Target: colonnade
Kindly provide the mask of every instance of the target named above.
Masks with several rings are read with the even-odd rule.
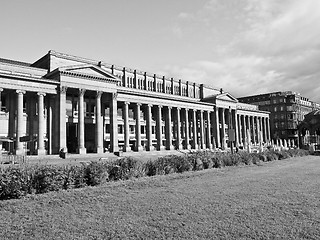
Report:
[[[249,115],[244,111],[239,111],[235,108],[227,108],[200,104],[198,109],[193,105],[183,107],[179,102],[169,101],[166,105],[162,103],[148,103],[147,99],[140,102],[130,102],[118,97],[117,92],[109,93],[90,90],[90,95],[95,95],[95,110],[94,114],[95,134],[95,153],[102,153],[106,151],[105,142],[109,141],[108,151],[112,152],[125,151],[143,151],[183,149],[225,149],[230,146],[231,139],[235,147],[245,147],[249,139],[253,145],[262,142],[269,142],[270,135],[269,117]],[[67,87],[60,85],[56,96],[38,91],[36,103],[32,105],[37,107],[37,115],[33,112],[31,115],[37,116],[37,131],[33,131],[33,124],[30,125],[28,131],[37,133],[37,144],[35,153],[39,155],[52,154],[62,151],[67,153],[67,125],[68,120],[66,116],[67,108],[66,104],[67,96]],[[27,91],[17,90],[15,92],[11,91],[10,96],[14,93],[16,97],[10,98],[9,117],[9,125],[15,122],[15,126],[9,127],[9,138],[14,136],[12,128],[15,128],[16,145],[15,150],[16,155],[24,154],[23,137],[24,112],[23,107],[24,97]],[[83,89],[73,89],[78,97],[77,136],[77,154],[87,154],[85,138],[85,95],[87,91]],[[122,108],[123,136],[123,143],[119,144],[118,124],[119,124],[118,108]],[[134,146],[132,146],[132,139],[129,122],[129,110],[133,110],[135,123]],[[107,139],[105,128],[106,123],[105,108],[106,104],[109,108],[110,135]],[[142,124],[145,125],[145,133],[141,133]],[[45,147],[45,140],[48,141]]]

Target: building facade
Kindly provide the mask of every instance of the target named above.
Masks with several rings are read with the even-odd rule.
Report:
[[[261,110],[270,112],[270,122],[271,138],[275,140],[278,139],[294,140],[296,145],[298,145],[298,126],[304,119],[305,115],[319,108],[319,104],[311,101],[307,98],[302,96],[298,93],[290,91],[284,92],[275,92],[257,95],[249,96],[238,98],[240,102],[257,105],[259,108]]]
[[[72,153],[82,154],[127,151],[146,151],[180,149],[212,149],[217,148],[226,149],[233,142],[235,146],[240,147],[245,145],[248,139],[253,143],[268,142],[270,137],[269,112],[259,110],[257,106],[238,102],[236,98],[221,89],[217,89],[199,84],[161,76],[128,68],[115,66],[102,62],[74,56],[53,51],[49,51],[46,55],[32,64],[4,59],[0,59],[0,92],[1,96],[0,109],[0,140],[3,150],[19,155],[26,154],[42,155],[47,154]]]

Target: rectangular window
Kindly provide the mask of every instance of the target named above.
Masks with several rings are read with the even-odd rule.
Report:
[[[129,125],[130,133],[131,134],[135,134],[135,125]]]
[[[106,124],[106,128],[104,129],[106,129],[106,133],[110,133],[110,124]]]

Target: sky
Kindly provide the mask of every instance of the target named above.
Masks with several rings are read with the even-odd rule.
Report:
[[[320,0],[89,0],[1,0],[0,29],[0,57],[33,63],[51,50],[96,60],[180,79],[204,84],[217,88],[222,88],[234,96],[238,97],[277,91],[292,91],[297,92],[313,101],[320,102]]]

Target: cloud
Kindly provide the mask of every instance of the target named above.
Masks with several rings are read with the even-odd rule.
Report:
[[[167,66],[164,70],[170,74],[179,75],[184,79],[208,84],[218,88],[222,87],[236,96],[241,96],[266,92],[291,90],[299,92],[304,96],[320,102],[319,90],[320,68],[320,0],[284,0],[280,1],[274,0],[263,1],[259,0],[248,0],[240,1],[230,0],[222,1],[210,0],[200,10],[194,13],[180,13],[179,18],[179,27],[180,37],[189,37],[182,35],[188,33],[185,28],[194,28],[193,32],[202,33],[201,38],[214,39],[210,48],[213,57],[198,58],[188,64],[179,66]],[[203,27],[207,31],[200,31]]]

